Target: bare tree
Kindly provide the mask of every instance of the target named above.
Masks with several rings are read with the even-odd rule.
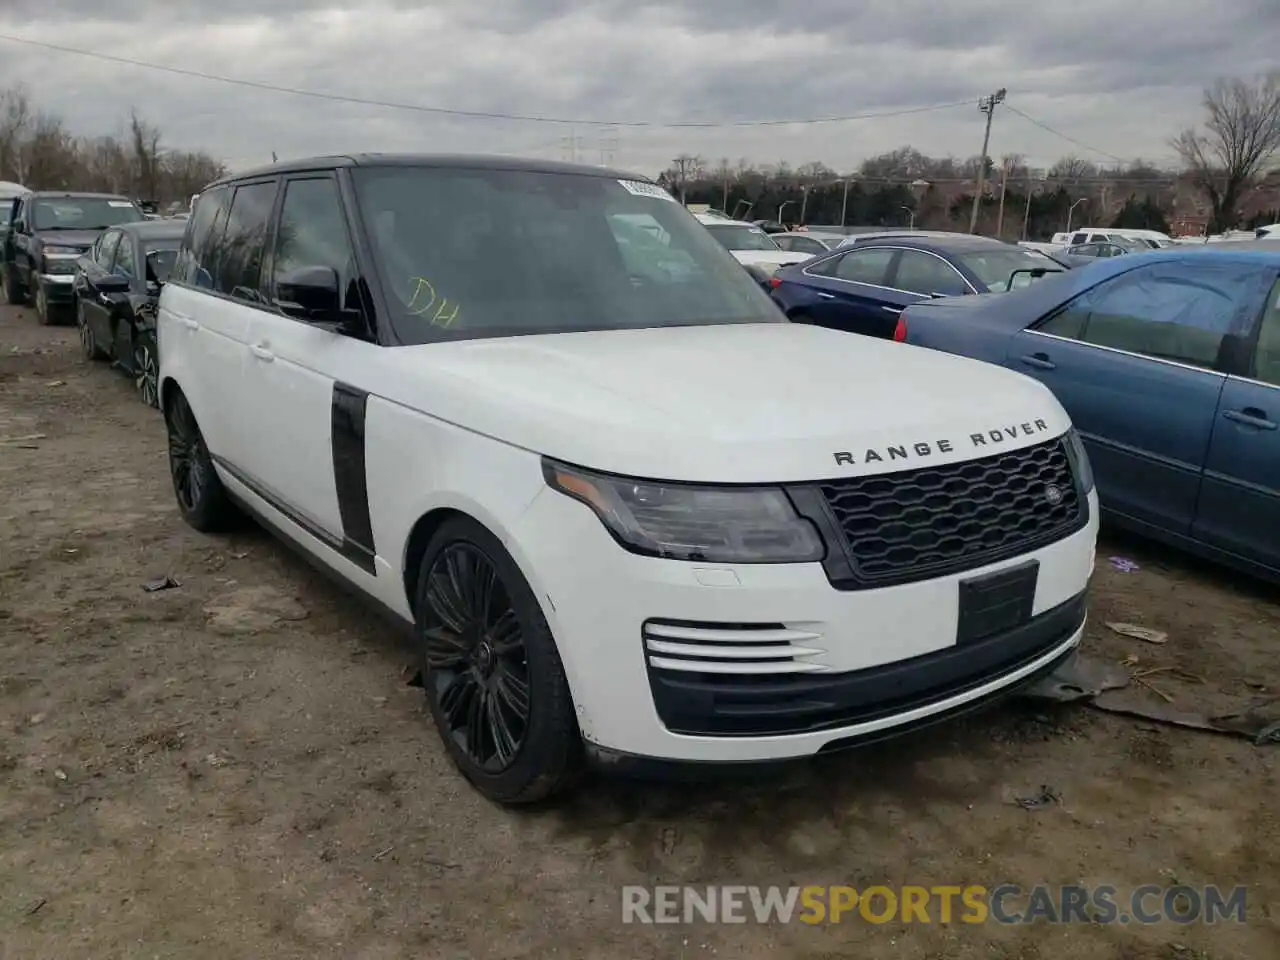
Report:
[[[1202,130],[1189,127],[1171,141],[1191,180],[1208,198],[1212,211],[1211,232],[1229,229],[1238,224],[1240,202],[1244,193],[1254,182],[1280,147],[1280,70],[1257,77],[1252,83],[1241,79],[1221,80],[1204,92],[1203,105],[1207,115]]]
[[[1058,160],[1049,170],[1048,175],[1052,179],[1071,180],[1078,181],[1084,179],[1093,179],[1098,177],[1099,173],[1098,167],[1094,163],[1074,155],[1068,155]]]
[[[130,132],[136,167],[136,189],[149,199],[156,199],[160,161],[160,131],[139,118],[135,110],[130,116]]]
[[[222,164],[205,152],[161,149],[161,131],[133,113],[127,135],[116,137],[87,138],[74,136],[59,117],[38,110],[24,86],[0,90],[0,180],[15,180],[34,188],[100,191],[127,194],[160,202],[185,200],[225,172]]]

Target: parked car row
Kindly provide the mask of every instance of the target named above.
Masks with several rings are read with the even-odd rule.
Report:
[[[1035,252],[981,237],[912,231],[844,235],[821,252],[785,251],[761,229],[707,213],[695,218],[655,183],[613,170],[501,158],[368,156],[291,162],[227,177],[203,190],[187,223],[115,224],[78,257],[72,286],[89,352],[135,357],[148,326],[110,320],[155,311],[158,382],[177,507],[192,528],[212,532],[249,513],[403,624],[417,646],[427,704],[446,750],[464,776],[487,796],[507,804],[533,801],[567,788],[587,762],[617,771],[766,762],[835,750],[970,710],[1053,670],[1081,641],[1100,512],[1254,570],[1279,574],[1280,257],[1260,251],[1157,251],[1104,259],[1070,270]],[[768,270],[767,295],[745,274]]]
[[[0,294],[9,305],[31,304],[41,325],[74,317],[86,357],[110,362],[133,378],[141,400],[157,407],[159,361],[155,331],[156,308],[161,288],[172,268],[185,227],[183,220],[159,218],[124,196],[86,193],[30,191],[20,187],[0,194],[4,228],[0,235]]]

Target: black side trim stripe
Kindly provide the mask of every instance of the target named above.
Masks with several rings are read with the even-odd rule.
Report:
[[[366,572],[376,575],[376,566],[373,552],[347,538],[338,539],[283,503],[280,498],[265,490],[224,459],[213,455],[216,464],[287,520],[303,530],[318,542],[334,551]]]
[[[345,540],[368,554],[370,564],[376,553],[369,506],[365,457],[365,422],[368,393],[337,381],[333,387],[331,417],[331,442],[336,490]]]

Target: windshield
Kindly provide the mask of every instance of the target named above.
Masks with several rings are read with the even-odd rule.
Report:
[[[357,168],[352,173],[362,217],[371,240],[375,264],[396,315],[393,320],[402,340],[413,343],[469,338],[649,327],[786,321],[764,292],[683,207],[658,186],[591,175],[498,170],[391,166]]]
[[[1061,269],[1046,258],[1021,249],[1007,248],[988,251],[962,253],[957,258],[976,275],[989,292],[998,292],[1025,287],[1036,279],[1031,273],[1020,273],[1014,276],[1014,271],[1035,269],[1056,272]]]
[[[706,228],[727,251],[777,251],[781,249],[771,237],[758,228],[746,225],[738,225],[704,224]]]
[[[32,226],[34,230],[85,230],[104,229],[111,226],[144,220],[142,212],[130,201],[121,199],[87,198],[69,197],[65,198],[43,198],[35,201]]]

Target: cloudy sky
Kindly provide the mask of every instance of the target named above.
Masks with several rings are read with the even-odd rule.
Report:
[[[1249,75],[1275,65],[1280,44],[1280,4],[1273,0],[1076,0],[1042,3],[1027,0],[411,0],[0,0],[0,34],[208,74],[350,98],[424,107],[577,120],[577,124],[453,117],[424,111],[317,99],[167,73],[0,39],[0,88],[25,82],[42,108],[62,115],[74,132],[96,136],[118,130],[132,106],[162,129],[167,145],[206,149],[236,168],[285,157],[356,150],[497,152],[602,161],[654,174],[680,153],[797,164],[817,160],[845,170],[864,157],[908,143],[933,155],[976,155],[983,133],[976,97],[1006,86],[1009,106],[1079,142],[1075,145],[1007,109],[997,112],[990,154],[1021,153],[1046,166],[1067,152],[1110,163],[1113,157],[1170,161],[1167,137],[1199,116],[1200,90],[1218,76]],[[899,115],[825,123],[753,126],[741,122],[883,114]],[[661,124],[739,124],[673,128]],[[587,121],[629,123],[610,129]]]

